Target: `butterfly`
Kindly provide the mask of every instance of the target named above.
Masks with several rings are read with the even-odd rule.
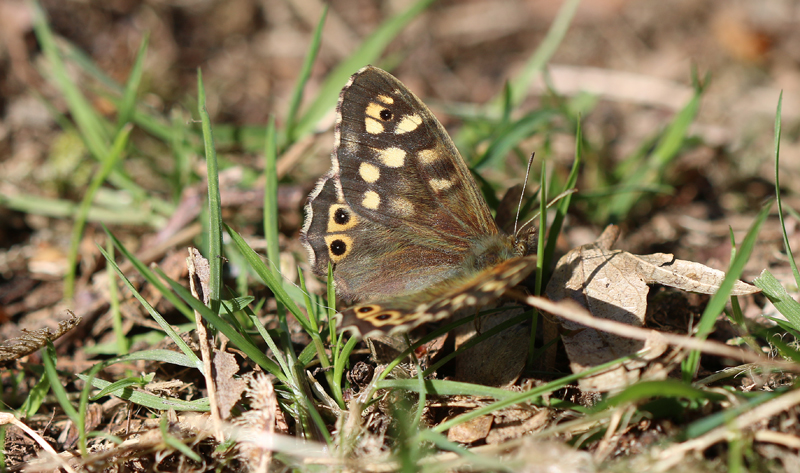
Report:
[[[445,129],[424,104],[394,76],[376,67],[368,66],[355,73],[340,93],[335,124],[331,169],[319,179],[305,206],[306,215],[300,238],[308,253],[308,258],[314,273],[324,278],[331,263],[337,295],[348,301],[363,301],[340,312],[342,325],[365,337],[406,332],[428,322],[446,319],[456,312],[477,308],[496,301],[509,289],[519,284],[535,269],[536,256],[528,255],[534,247],[535,231],[526,230],[510,236],[497,225],[475,180]]]

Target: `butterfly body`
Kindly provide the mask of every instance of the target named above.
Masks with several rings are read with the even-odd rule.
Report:
[[[328,262],[332,263],[337,293],[343,299],[372,301],[342,311],[343,325],[357,328],[362,335],[409,330],[427,321],[442,319],[463,308],[480,306],[500,297],[505,290],[519,283],[532,271],[534,257],[528,256],[532,233],[520,237],[506,234],[498,227],[474,179],[446,131],[425,105],[396,78],[382,70],[368,66],[353,75],[341,93],[338,106],[331,170],[319,180],[306,205],[306,219],[301,236],[314,272],[322,277],[327,274]]]

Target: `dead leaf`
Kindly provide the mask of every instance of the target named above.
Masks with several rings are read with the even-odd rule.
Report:
[[[240,369],[233,354],[221,351],[216,351],[214,358],[215,382],[217,388],[218,404],[219,411],[222,419],[228,419],[232,408],[239,400],[247,387],[245,380],[233,377]]]
[[[449,429],[447,434],[448,440],[466,444],[470,444],[479,440],[485,439],[489,433],[493,420],[493,415],[485,415],[457,425]]]
[[[497,334],[460,353],[455,360],[456,365],[454,379],[463,382],[501,387],[512,385],[519,377],[525,365],[530,335],[530,326],[526,324],[518,324],[504,330]],[[523,311],[519,309],[510,309],[487,317],[477,317],[474,323],[468,323],[457,328],[454,332],[456,350],[475,336],[520,315]]]
[[[190,256],[186,259],[187,265],[189,269],[190,283],[192,290],[196,292],[195,296],[199,299],[203,301],[204,304],[208,305],[210,300],[210,265],[207,259],[203,257],[201,253],[197,249],[193,247],[189,249]]]
[[[634,255],[623,251],[624,255],[637,263],[636,271],[647,284],[658,284],[684,290],[685,291],[706,294],[715,294],[725,278],[725,273],[699,263],[676,259],[670,254],[659,253],[648,255]],[[738,296],[756,293],[761,291],[756,287],[741,281],[735,281],[731,295]]]
[[[77,316],[69,310],[70,318],[59,322],[58,329],[54,332],[47,328],[32,330],[22,329],[23,333],[20,337],[8,339],[0,344],[0,366],[5,363],[15,360],[28,355],[36,351],[45,346],[48,340],[53,341],[59,338],[77,326],[82,318]]]
[[[646,284],[627,263],[620,250],[609,250],[618,236],[618,228],[609,226],[595,243],[584,245],[571,251],[559,261],[546,290],[547,296],[552,300],[572,299],[584,307],[596,317],[609,319],[640,327],[644,325],[648,288]],[[665,351],[666,345],[649,346],[644,342],[586,328],[576,323],[562,320],[560,325],[570,332],[561,336],[569,359],[572,372],[579,373],[598,365],[645,350],[653,359]],[[579,387],[584,390],[606,391],[630,384],[639,378],[641,368],[647,364],[645,359],[634,359],[613,370],[579,380]]]
[[[552,413],[549,409],[534,410],[529,408],[517,408],[515,407],[502,410],[494,414],[494,420],[491,432],[486,436],[486,444],[500,444],[509,440],[523,437],[533,432],[538,432],[545,428],[551,421]]]
[[[620,250],[610,250],[620,231],[614,226],[609,226],[595,243],[584,245],[573,250],[560,259],[545,293],[553,301],[572,299],[588,310],[595,317],[611,320],[638,327],[644,326],[649,288],[646,284],[660,284],[694,292],[713,294],[723,281],[725,274],[701,264],[677,259],[668,254],[636,255]],[[560,323],[568,332],[562,336],[572,371],[577,373],[624,356],[639,354],[637,358],[628,361],[618,368],[578,381],[582,390],[608,391],[620,388],[638,380],[643,367],[666,351],[667,344],[658,337],[652,337],[645,341],[637,340],[588,328],[577,323],[561,319]],[[738,281],[734,287],[734,295],[750,294],[759,290],[754,286]]]

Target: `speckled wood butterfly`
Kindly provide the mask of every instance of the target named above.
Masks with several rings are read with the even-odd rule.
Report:
[[[343,328],[354,328],[365,337],[411,330],[423,323],[447,318],[455,312],[489,304],[526,278],[535,267],[535,256],[527,256],[536,236],[529,230],[520,235],[508,235],[498,227],[475,181],[448,134],[426,106],[396,78],[380,69],[368,65],[353,75],[340,94],[335,125],[335,143],[331,158],[333,167],[319,181],[308,199],[301,241],[308,250],[309,260],[315,273],[324,277],[331,261],[337,293],[343,299],[368,301],[341,311]]]

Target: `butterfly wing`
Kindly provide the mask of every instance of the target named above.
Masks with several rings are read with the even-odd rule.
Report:
[[[512,258],[475,274],[460,279],[443,281],[420,292],[379,302],[372,302],[354,306],[340,312],[341,326],[352,330],[366,338],[409,331],[424,323],[446,319],[456,312],[464,309],[481,307],[499,298],[509,289],[523,281],[536,268],[536,256],[526,256]]]
[[[331,170],[320,179],[306,206],[306,220],[301,236],[316,274],[326,275],[329,261],[335,265],[334,273],[338,294],[347,299],[370,299],[414,293],[437,282],[481,269],[481,262],[493,263],[514,255],[506,236],[501,234],[477,185],[446,131],[424,104],[399,81],[385,71],[369,66],[356,73],[342,91],[339,99]]]

